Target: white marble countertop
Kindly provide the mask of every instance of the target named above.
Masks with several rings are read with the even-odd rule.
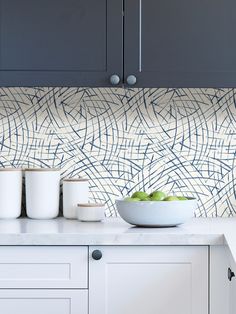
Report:
[[[194,218],[189,222],[177,227],[171,228],[138,228],[130,225],[119,218],[109,218],[102,222],[98,223],[85,223],[74,220],[68,220],[63,218],[59,218],[51,220],[34,220],[26,218],[11,220],[0,220],[0,245],[228,245],[233,257],[236,263],[236,217],[234,218]]]
[[[73,220],[67,220],[63,218],[59,218],[52,220],[33,220],[25,218],[13,220],[0,220],[0,245],[222,245],[227,243],[230,247],[236,261],[236,217],[234,218],[196,218],[187,223],[175,228],[140,228],[134,227],[126,223],[121,218],[109,218],[100,223],[84,223]]]

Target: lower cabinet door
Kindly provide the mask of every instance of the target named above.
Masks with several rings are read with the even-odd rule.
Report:
[[[230,284],[230,314],[235,314],[236,312],[236,281],[234,278]]]
[[[14,290],[10,289],[8,290],[0,290],[0,313],[3,314],[88,314],[88,294],[87,290],[39,290],[35,289],[31,290],[23,289],[25,290]]]
[[[236,312],[236,278],[234,275],[231,279],[231,282],[228,278],[229,290],[229,313],[231,314],[235,314]],[[230,251],[228,250],[229,261],[229,265],[228,265],[230,269],[234,274],[235,276],[236,272],[236,264],[232,255]],[[223,313],[226,314],[228,313]]]
[[[162,247],[158,246],[142,247],[133,246],[121,247],[98,247],[90,247],[89,268],[90,273],[89,280],[89,308],[90,314],[208,314],[208,247],[198,247],[182,246]],[[100,250],[102,254],[98,254],[95,250]]]

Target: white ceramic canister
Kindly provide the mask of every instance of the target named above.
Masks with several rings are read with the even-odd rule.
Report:
[[[22,170],[14,168],[1,168],[0,171],[0,219],[9,219],[18,218],[21,214],[21,210],[22,188]]]
[[[49,219],[57,217],[59,213],[59,207],[60,185],[60,170],[51,168],[42,168],[38,169],[26,169],[25,172],[26,198],[26,213],[29,218],[38,219]]]
[[[96,203],[97,204],[88,203],[84,203],[86,204],[78,204],[77,211],[77,216],[78,220],[85,222],[98,222],[104,219],[105,207],[105,205]]]
[[[89,193],[89,186],[88,181],[87,179],[79,178],[70,178],[72,179],[67,179],[63,180],[63,215],[65,218],[72,219],[77,219],[77,204],[80,203],[88,203]]]

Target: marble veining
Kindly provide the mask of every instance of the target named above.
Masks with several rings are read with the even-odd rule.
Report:
[[[224,244],[224,233],[230,234],[231,238],[235,235],[236,240],[236,232],[235,230],[236,218],[194,218],[189,222],[174,228],[137,228],[125,222],[120,218],[108,218],[102,222],[80,222],[76,220],[68,220],[64,218],[60,218],[49,220],[34,220],[26,218],[11,220],[0,220],[0,245],[220,245]]]

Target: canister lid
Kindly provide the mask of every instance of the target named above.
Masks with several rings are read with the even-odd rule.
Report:
[[[21,171],[24,169],[20,168],[0,168],[0,172],[7,171]]]
[[[80,203],[76,205],[79,207],[103,207],[106,205],[102,203]]]
[[[64,182],[86,182],[89,180],[85,178],[67,178],[62,181]]]
[[[27,168],[23,170],[25,171],[29,172],[27,171],[42,172],[55,171],[59,171],[62,169],[56,168]]]

